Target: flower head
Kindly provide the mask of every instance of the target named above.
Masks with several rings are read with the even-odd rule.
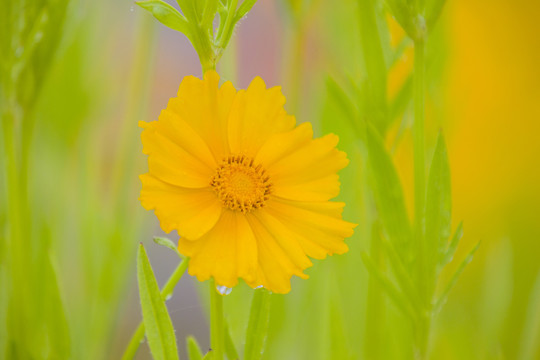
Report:
[[[164,231],[177,230],[180,236],[178,247],[180,252],[191,258],[188,272],[202,281],[213,277],[218,285],[234,287],[240,277],[251,287],[263,286],[273,292],[284,293],[290,292],[290,279],[292,275],[308,278],[302,271],[313,264],[309,258],[321,259],[332,253],[342,254],[348,250],[343,238],[351,236],[355,225],[342,220],[341,214],[345,203],[329,201],[338,195],[340,186],[337,172],[348,164],[346,154],[336,149],[338,138],[332,134],[314,140],[311,126],[308,122],[295,127],[295,118],[287,114],[283,107],[285,100],[279,87],[267,89],[262,79],[256,77],[247,89],[237,91],[229,81],[219,87],[219,75],[213,71],[207,71],[203,80],[190,76],[186,77],[181,84],[176,98],[172,98],[157,120],[149,123],[141,122],[144,153],[148,154],[149,172],[141,176],[142,184],[141,201],[146,210],[154,209]]]

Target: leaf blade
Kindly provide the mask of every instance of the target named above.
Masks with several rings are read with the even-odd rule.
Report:
[[[431,165],[428,179],[426,197],[425,241],[426,253],[431,260],[426,271],[430,271],[441,259],[445,257],[445,252],[447,245],[447,240],[451,234],[451,190],[450,169],[447,151],[443,135],[439,133],[436,146]]]
[[[388,234],[391,241],[396,242],[400,251],[411,240],[411,231],[410,224],[406,210],[403,192],[398,175],[391,158],[384,146],[383,142],[378,133],[372,125],[368,125],[367,134],[367,141],[369,156],[369,161],[374,179],[374,189],[375,201],[381,217],[382,223]]]
[[[180,32],[184,34],[189,38],[191,34],[190,33],[190,27],[188,22],[186,18],[177,10],[166,2],[159,0],[147,0],[143,1],[137,1],[136,4],[148,11],[159,21],[164,25],[172,29]]]
[[[187,351],[189,360],[201,360],[203,359],[203,355],[199,345],[195,338],[192,336],[188,336],[186,340]]]
[[[246,360],[260,360],[264,349],[268,329],[270,304],[270,293],[265,289],[257,289],[254,294],[252,302],[249,321],[246,336],[246,342],[244,356]]]
[[[140,244],[138,253],[137,266],[137,275],[139,287],[139,292],[144,325],[148,342],[152,355],[155,360],[165,360],[178,359],[178,354],[174,329],[163,298],[160,291],[147,255],[145,250],[142,244]]]

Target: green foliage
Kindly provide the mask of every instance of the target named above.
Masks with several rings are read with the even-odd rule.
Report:
[[[401,184],[391,158],[384,147],[382,140],[375,129],[371,126],[368,126],[367,133],[367,144],[371,173],[373,177],[373,188],[375,200],[379,213],[379,215],[390,240],[396,243],[399,249],[405,250],[411,241],[411,232],[410,225],[405,207],[404,198]]]
[[[265,289],[257,289],[254,292],[249,321],[246,334],[246,343],[244,353],[244,360],[260,360],[264,351],[269,321],[270,297],[270,293]]]
[[[236,25],[253,7],[257,0],[246,0],[238,7],[238,0],[233,0],[224,2],[216,0],[177,0],[183,14],[167,3],[160,0],[145,0],[136,2],[139,6],[148,11],[165,26],[182,33],[188,38],[197,52],[204,72],[215,68],[230,40]],[[217,29],[213,29],[213,20],[219,14],[220,21]]]
[[[173,326],[166,307],[165,302],[161,294],[151,266],[147,256],[143,245],[140,244],[137,260],[137,275],[139,287],[139,293],[146,335],[152,355],[155,360],[161,360],[178,359],[178,354]]]
[[[154,236],[153,241],[157,244],[165,247],[171,250],[177,254],[180,258],[184,258],[183,257],[178,250],[177,246],[169,239],[164,237]]]
[[[188,356],[189,360],[201,360],[203,359],[203,355],[199,345],[194,337],[190,336],[186,339],[186,341]]]
[[[229,323],[225,323],[225,353],[228,359],[231,360],[237,360],[241,359],[236,348],[230,332],[230,328],[228,324]]]

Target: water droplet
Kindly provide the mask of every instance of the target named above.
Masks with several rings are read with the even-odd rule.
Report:
[[[134,10],[134,6],[131,6],[130,8],[130,12],[133,12]]]
[[[172,294],[170,294],[165,297],[165,301],[167,301],[171,299],[172,298]]]
[[[217,285],[219,286],[216,286],[217,291],[223,296],[228,295],[232,292],[232,288],[229,288],[225,286]]]
[[[254,288],[255,289],[259,289],[263,288],[263,285],[260,285]]]

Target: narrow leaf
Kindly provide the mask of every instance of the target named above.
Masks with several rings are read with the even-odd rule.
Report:
[[[459,277],[467,265],[472,261],[474,254],[477,250],[480,244],[479,241],[467,255],[457,269],[451,278],[446,287],[435,304],[434,311],[435,314],[439,312],[444,304],[446,303],[449,294],[452,289],[457,281]]]
[[[239,360],[240,358],[237,351],[231,336],[230,331],[228,324],[229,323],[225,323],[225,352],[229,360]]]
[[[432,29],[437,22],[441,14],[446,2],[446,0],[431,0],[429,6],[427,6],[426,15],[426,20],[428,28],[428,29]]]
[[[153,241],[157,244],[168,248],[172,250],[181,258],[183,258],[183,257],[178,250],[177,246],[169,239],[164,237],[153,236]]]
[[[443,260],[441,265],[443,266],[451,262],[454,256],[460,241],[463,236],[463,222],[460,222],[460,223],[454,233],[454,235],[446,250],[444,259]]]
[[[373,126],[369,125],[367,132],[367,142],[369,154],[369,162],[372,169],[374,194],[376,204],[384,227],[391,241],[396,242],[400,250],[408,243],[411,238],[411,230],[405,206],[404,198],[401,184],[391,158],[385,148],[382,140]]]
[[[357,2],[359,10],[358,12],[359,18],[358,22],[360,30],[361,42],[363,53],[363,61],[365,65],[365,70],[367,74],[366,80],[368,83],[366,95],[368,99],[367,104],[370,107],[371,121],[383,134],[386,129],[388,120],[387,113],[387,70],[386,65],[379,28],[377,24],[376,0],[361,0]]]
[[[189,360],[201,360],[203,359],[203,355],[199,345],[195,338],[192,336],[188,336],[186,341],[187,347],[187,351]]]
[[[257,1],[258,0],[244,0],[242,4],[240,5],[235,14],[234,23],[238,22],[240,20],[250,11]]]
[[[262,358],[268,329],[270,304],[270,293],[265,289],[257,289],[254,294],[251,308],[249,321],[246,336],[246,342],[244,356],[244,360],[258,360]]]
[[[200,23],[204,26],[211,26],[216,14],[218,9],[219,1],[217,0],[206,0],[206,2],[203,13],[202,14]]]
[[[145,1],[139,1],[135,3],[147,11],[148,11],[158,20],[163,24],[172,29],[181,32],[190,38],[190,28],[188,22],[184,16],[177,10],[166,2],[159,0],[147,0]]]
[[[533,359],[538,353],[538,344],[540,344],[540,271],[536,278],[536,280],[530,296],[530,300],[528,305],[524,327],[521,340],[519,355],[519,360]]]
[[[411,307],[409,300],[405,297],[403,293],[398,290],[395,286],[386,276],[381,273],[372,260],[366,252],[362,252],[361,255],[364,263],[368,271],[374,279],[376,279],[388,296],[399,310],[401,310],[403,314],[408,316],[412,319],[414,319],[414,312]]]
[[[451,195],[450,172],[446,147],[443,135],[440,132],[437,142],[430,169],[427,186],[426,205],[426,230],[425,234],[426,248],[426,254],[432,259],[431,264],[433,266],[439,262],[441,258],[445,257],[445,252],[447,244],[447,240],[451,234]]]
[[[178,354],[174,329],[163,298],[161,294],[151,266],[144,248],[141,243],[138,253],[137,270],[139,290],[144,326],[145,326],[147,340],[154,360],[165,360],[178,359]]]
[[[403,291],[405,295],[409,298],[411,303],[416,309],[420,309],[421,305],[421,302],[419,298],[418,293],[410,276],[406,269],[405,265],[395,249],[395,248],[391,242],[384,238],[383,237],[382,241],[391,265],[397,280],[399,281],[400,287]]]

